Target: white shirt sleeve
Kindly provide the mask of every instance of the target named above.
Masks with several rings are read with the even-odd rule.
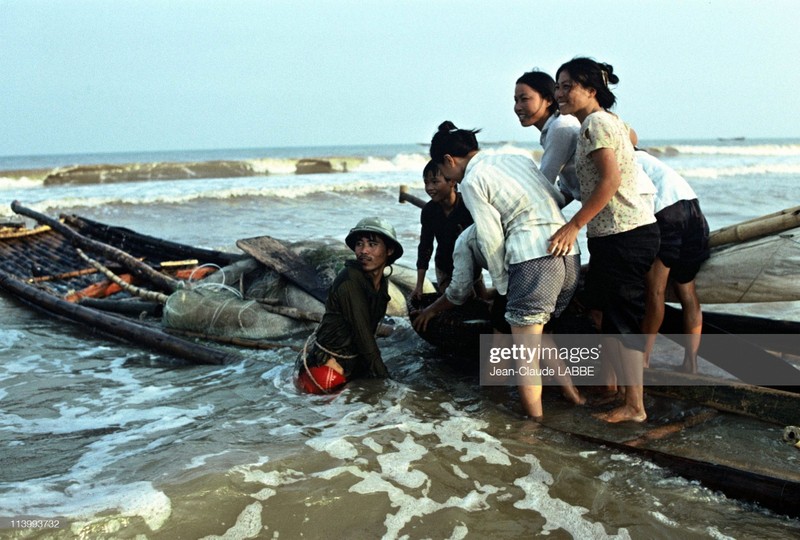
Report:
[[[463,199],[473,218],[476,230],[478,247],[487,263],[488,271],[492,281],[492,285],[496,288],[499,294],[507,294],[508,276],[505,266],[505,238],[500,213],[490,204],[491,196],[488,185],[479,175],[474,175],[469,182],[462,182],[461,187]]]
[[[456,305],[463,305],[466,300],[471,296],[474,284],[474,279],[477,262],[469,244],[474,243],[475,237],[475,228],[474,224],[467,227],[458,237],[455,244],[453,255],[453,271],[450,283],[444,294],[450,302]]]
[[[554,185],[558,176],[562,169],[574,154],[577,146],[577,139],[574,134],[574,130],[569,127],[556,125],[550,128],[548,131],[544,147],[544,151],[539,168],[546,178]]]

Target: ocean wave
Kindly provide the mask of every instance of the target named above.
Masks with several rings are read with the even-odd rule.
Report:
[[[122,164],[88,164],[63,166],[47,169],[0,171],[0,190],[32,188],[69,185],[141,182],[160,180],[171,180],[248,177],[255,176],[317,174],[327,173],[417,171],[421,173],[428,158],[424,153],[400,153],[391,158],[372,156],[362,157],[352,156],[305,158],[258,158],[235,160],[218,160],[183,162],[137,162]]]
[[[685,177],[696,178],[715,178],[737,176],[755,176],[778,175],[800,175],[800,164],[794,163],[781,164],[779,163],[765,164],[746,165],[727,167],[708,167],[682,168],[677,171]]]
[[[760,144],[758,145],[679,145],[649,146],[645,149],[650,153],[657,156],[698,155],[743,156],[800,156],[800,144]]]
[[[328,194],[343,194],[362,193],[367,195],[375,193],[396,193],[401,185],[409,184],[408,175],[396,176],[376,180],[359,177],[347,180],[348,175],[335,175],[331,182],[319,182],[320,175],[315,176],[309,181],[304,183],[290,182],[281,182],[271,185],[251,185],[232,186],[221,182],[217,185],[210,185],[203,188],[193,184],[191,189],[181,189],[186,185],[166,186],[162,189],[143,190],[134,188],[125,190],[108,190],[100,195],[91,190],[88,196],[81,190],[65,194],[44,192],[44,197],[25,200],[25,205],[39,212],[48,213],[63,208],[88,207],[98,207],[117,205],[178,204],[205,199],[222,200],[244,198],[265,198],[291,200]],[[9,205],[0,205],[0,218],[14,215]]]
[[[29,189],[38,188],[43,185],[44,175],[39,177],[27,176],[14,177],[6,176],[0,176],[0,191],[14,189]]]

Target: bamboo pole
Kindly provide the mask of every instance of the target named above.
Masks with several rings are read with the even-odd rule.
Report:
[[[79,324],[93,333],[100,332],[167,354],[182,358],[194,364],[205,364],[220,365],[239,357],[235,354],[188,341],[149,326],[134,322],[129,319],[102,312],[76,304],[72,304],[32,286],[5,272],[0,270],[0,287],[41,309]]]
[[[800,206],[749,220],[713,231],[709,236],[709,247],[717,247],[723,245],[742,242],[760,237],[778,233],[796,227],[800,227]]]
[[[408,202],[422,209],[425,206],[426,202],[419,198],[415,196],[408,193],[408,188],[409,189],[407,185],[401,185],[399,189],[399,202],[402,203]]]
[[[158,292],[148,290],[131,284],[126,282],[101,263],[89,257],[78,247],[76,250],[79,256],[117,285],[123,290],[135,296],[165,304],[169,297],[168,295]]]
[[[99,271],[96,268],[92,267],[58,274],[34,277],[28,279],[27,283],[37,283],[67,279],[96,273]]]

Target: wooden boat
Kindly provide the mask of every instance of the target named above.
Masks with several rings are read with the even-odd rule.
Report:
[[[555,388],[545,388],[545,427],[579,441],[634,455],[731,497],[758,504],[781,514],[800,517],[800,471],[796,465],[800,460],[795,438],[781,441],[781,432],[800,422],[800,394],[795,387],[770,388],[663,370],[647,369],[645,375],[648,421],[640,425],[608,425],[594,419],[591,414],[597,409],[575,408],[560,399]],[[439,347],[446,364],[461,372],[468,369],[477,377],[480,333],[492,333],[487,306],[479,301],[470,301],[464,306],[441,314],[429,321],[427,330],[419,333],[423,338]],[[751,343],[745,342],[743,349],[746,354],[756,354],[768,369],[776,369],[768,362],[781,360]],[[572,313],[562,330],[586,331],[587,321]],[[410,301],[410,307],[419,308],[433,301],[437,295],[430,294],[417,301]],[[680,324],[680,313],[673,309],[667,319],[670,324]],[[719,433],[735,433],[736,440],[719,441]],[[732,323],[738,325],[745,324],[747,318],[736,317]],[[732,321],[723,317],[716,321],[724,325]],[[753,319],[754,325],[768,322]]]
[[[649,421],[640,425],[608,425],[598,421],[587,411],[577,412],[546,403],[544,427],[580,442],[602,447],[648,461],[664,468],[665,472],[699,482],[705,487],[742,501],[753,503],[777,513],[800,518],[800,471],[797,466],[798,450],[794,445],[797,428],[772,425],[763,421],[722,412],[687,401],[681,401],[656,395],[648,388],[646,399]]]
[[[766,348],[773,344],[769,334],[800,335],[800,323],[745,316],[704,312],[704,334],[725,334],[736,349],[736,358],[731,358],[730,350],[717,351],[704,340],[699,355],[746,381],[752,370],[742,368],[742,357],[772,380],[788,383],[773,388],[726,380],[652,369],[645,370],[648,422],[634,426],[609,426],[594,419],[588,411],[565,407],[563,400],[546,404],[545,427],[581,441],[638,456],[734,498],[756,503],[780,513],[800,518],[800,473],[796,448],[800,419],[800,370]],[[439,314],[430,320],[425,331],[417,331],[421,337],[439,349],[444,357],[452,359],[461,371],[467,366],[476,373],[479,368],[480,334],[492,334],[488,305],[480,300],[471,300],[464,305]],[[776,231],[772,224],[782,220],[781,232],[798,225],[798,207],[772,215],[752,228],[751,223],[721,231],[715,241],[717,246],[758,237]],[[551,330],[566,333],[594,333],[590,321],[573,304]],[[681,334],[682,317],[679,310],[668,306],[661,332],[672,336]],[[417,300],[409,300],[410,318],[413,324],[415,311],[433,302],[438,295],[428,294]],[[734,276],[716,290],[742,285],[746,289],[751,283]],[[733,442],[717,443],[718,433],[735,434],[742,439]],[[792,250],[800,231],[796,229],[782,236]],[[799,357],[796,340],[789,340],[789,350],[780,352]],[[401,188],[400,202],[418,203]],[[782,267],[794,275],[799,270],[795,261]],[[797,295],[795,283],[790,286],[790,295]],[[786,294],[785,288],[768,294]],[[786,441],[780,441],[781,428]],[[786,271],[779,278],[786,281]]]
[[[88,259],[120,274],[127,274],[137,286],[153,290],[153,295],[171,292],[178,284],[177,274],[182,271],[191,273],[198,267],[209,264],[220,266],[228,265],[244,256],[192,247],[151,237],[123,228],[110,226],[75,216],[65,216],[59,221],[30,210],[16,202],[11,205],[15,212],[35,219],[41,225],[34,228],[8,225],[0,230],[0,288],[33,307],[88,328],[93,332],[124,340],[195,363],[222,364],[234,357],[235,352],[206,345],[166,332],[159,324],[160,306],[158,302],[140,300],[123,293],[124,300],[82,298],[79,302],[66,301],[65,297],[78,291],[87,291],[107,281],[107,277]]]
[[[699,355],[747,384],[764,380],[780,381],[781,385],[765,385],[787,391],[800,392],[800,371],[782,356],[800,357],[800,342],[792,337],[800,334],[800,323],[791,321],[778,321],[757,317],[708,312],[704,314],[703,335],[724,335],[726,339],[732,342],[738,353],[737,359],[731,357],[729,348],[721,348],[710,340],[702,340]],[[429,321],[426,329],[416,331],[422,338],[448,356],[457,358],[474,369],[478,368],[480,345],[480,335],[493,334],[488,303],[473,298],[463,305],[441,313]],[[545,329],[556,334],[595,334],[594,329],[588,317],[574,302],[560,318],[549,323]],[[682,318],[680,310],[666,305],[665,319],[660,330],[662,334],[676,339],[682,334]],[[409,299],[409,312],[412,325],[417,311],[432,303],[439,296],[435,293],[428,293],[418,300]],[[758,378],[752,381],[752,365],[758,365]],[[774,334],[787,335],[789,339],[781,340],[769,339]],[[740,358],[747,358],[747,363],[740,362]]]

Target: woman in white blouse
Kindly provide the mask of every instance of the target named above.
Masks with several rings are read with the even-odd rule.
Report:
[[[580,200],[580,185],[575,168],[575,154],[580,127],[580,123],[573,115],[561,115],[554,95],[555,82],[549,74],[539,71],[531,71],[523,74],[516,82],[514,97],[514,111],[523,127],[535,127],[541,132],[540,141],[543,151],[539,166],[542,173],[550,182],[557,186],[565,199],[563,206],[573,200]]]
[[[659,230],[654,216],[651,198],[642,196],[638,168],[628,126],[617,116],[608,111],[617,101],[609,86],[619,81],[611,66],[586,58],[575,58],[558,68],[555,95],[561,114],[573,114],[581,123],[575,155],[575,165],[580,187],[581,208],[568,223],[559,229],[551,238],[550,253],[562,254],[576,239],[581,229],[586,226],[590,255],[589,268],[585,282],[585,300],[589,307],[602,311],[601,332],[605,335],[603,358],[613,366],[618,380],[625,389],[624,404],[597,417],[608,422],[643,421],[647,418],[643,398],[643,374],[645,339],[641,329],[645,311],[645,276],[655,259],[659,246]]]

